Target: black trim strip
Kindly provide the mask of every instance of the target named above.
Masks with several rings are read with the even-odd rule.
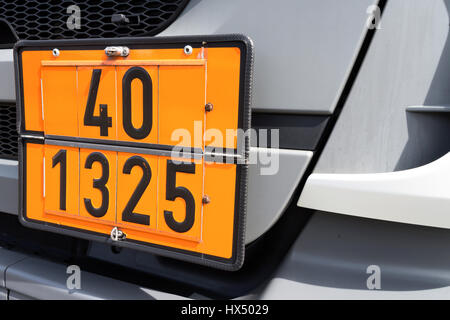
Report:
[[[256,130],[258,137],[252,138],[252,142],[259,147],[278,147],[271,141],[275,138],[270,135],[271,129],[279,129],[279,148],[283,149],[306,150],[315,151],[319,141],[329,120],[329,116],[325,115],[282,114],[272,113],[258,113],[252,112],[252,129]],[[268,136],[267,141],[260,143],[259,134],[263,129],[267,129]]]

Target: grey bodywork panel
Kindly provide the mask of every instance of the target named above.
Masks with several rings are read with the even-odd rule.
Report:
[[[450,298],[450,232],[447,230],[358,218],[316,211],[277,271],[266,284],[251,293],[253,298],[262,299],[342,299],[346,298],[361,299],[408,299]],[[48,299],[183,299],[183,297],[140,287],[82,271],[82,287],[80,291],[69,291],[66,287],[66,266],[36,258],[29,257],[7,268],[6,277],[6,285],[10,292],[10,298],[21,299],[33,298]],[[368,290],[367,285],[368,273],[367,268],[374,265],[380,267],[380,290]],[[107,253],[101,247],[94,244],[90,251],[96,256]],[[122,259],[122,264],[130,260],[128,255],[114,255],[109,249],[109,254]],[[146,261],[141,261],[144,257],[132,256],[137,265],[147,265]]]
[[[9,267],[6,272],[6,288],[12,291],[16,299],[28,298],[33,299],[115,299],[144,300],[157,298],[166,299],[183,298],[177,296],[158,292],[153,290],[142,288],[136,285],[116,280],[91,273],[81,270],[81,289],[68,289],[66,282],[70,274],[66,273],[68,265],[64,265],[33,257],[27,257],[27,258]]]
[[[0,101],[11,102],[15,103],[15,94],[14,67],[12,61],[13,57],[12,50],[0,50],[0,73],[1,77],[0,84]]]
[[[25,295],[9,290],[7,297],[8,297],[8,300],[35,300],[35,299]]]
[[[67,289],[67,280],[72,273],[67,273],[67,265],[50,261],[32,256],[15,252],[0,248],[0,264],[8,263],[8,268],[3,272],[5,275],[5,282],[0,283],[6,286],[0,286],[0,300],[9,298],[11,300],[32,300],[37,299],[44,300],[77,300],[81,299],[96,300],[166,300],[205,299],[203,296],[193,293],[191,297],[186,297],[139,286],[134,284],[124,282],[92,273],[80,270],[80,282],[81,288],[77,289]]]
[[[0,246],[0,287],[5,287],[5,274],[7,269],[12,265],[24,259],[26,256],[22,254],[2,248]]]
[[[365,24],[368,16],[366,10],[376,0],[347,0],[345,5],[333,0],[287,0],[277,5],[271,0],[191,0],[187,7],[176,21],[158,36],[239,33],[246,34],[254,40],[255,48],[255,61],[253,107],[257,110],[280,112],[313,113],[331,113],[334,109],[336,100],[340,92],[366,29]],[[14,101],[14,79],[11,50],[0,50],[0,71],[2,75],[0,90],[0,101]]]
[[[450,298],[450,231],[448,230],[359,218],[323,212],[316,212],[306,226],[283,263],[266,287],[261,288],[261,299],[301,299],[386,298]],[[380,267],[380,290],[368,290],[367,280],[372,273],[367,271],[368,267],[374,265]]]
[[[7,300],[8,298],[8,293],[6,289],[2,288],[0,288],[0,300]]]
[[[276,154],[270,154],[259,148],[250,148],[251,156],[258,154],[260,160],[257,165],[253,164],[249,164],[248,201],[246,231],[246,244],[258,238],[274,224],[282,214],[291,199],[292,195],[302,176],[312,156],[312,152],[308,151],[286,150],[275,150]],[[272,169],[261,164],[265,162],[264,155],[271,161]],[[276,174],[267,175],[272,170],[276,170]]]
[[[0,159],[0,211],[12,214],[18,214],[18,165],[17,161],[8,160]]]
[[[450,1],[436,0],[427,1],[417,0],[396,0],[387,2],[381,22],[381,29],[376,31],[375,36],[347,101],[315,169],[315,173],[372,173],[396,171],[420,166],[435,160],[449,151],[450,117],[449,113],[415,113],[406,111],[408,106],[433,105],[450,105],[450,59],[449,20]]]
[[[365,25],[368,16],[366,12],[369,5],[373,4],[375,0],[346,0],[344,6],[341,1],[329,0],[286,0],[276,4],[273,0],[191,0],[187,7],[176,21],[159,35],[161,36],[195,34],[243,33],[251,37],[255,46],[255,55],[253,109],[279,112],[330,113],[334,110],[335,102],[346,79],[346,75],[352,64],[354,56],[359,48],[360,41],[366,30]]]

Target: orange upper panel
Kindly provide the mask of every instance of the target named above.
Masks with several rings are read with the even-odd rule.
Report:
[[[228,148],[236,148],[236,138],[233,130],[237,129],[238,123],[240,52],[239,48],[196,48],[191,55],[184,54],[182,49],[139,49],[131,50],[127,58],[108,58],[102,50],[61,50],[59,57],[54,57],[51,51],[26,51],[22,53],[24,103],[25,107],[25,129],[29,131],[42,131],[49,135],[53,135],[157,144],[201,148],[205,145]],[[101,134],[99,126],[85,124],[88,100],[94,74],[93,70],[101,70],[100,81],[97,88],[92,115],[98,118],[101,114],[100,108],[106,108],[107,135]],[[129,82],[129,96],[123,96],[125,77],[129,69],[143,68],[149,81],[141,79],[139,74],[132,76]],[[213,111],[205,112],[205,103],[213,103]],[[132,126],[128,131],[124,126],[128,123]],[[151,124],[144,123],[144,116],[149,120]],[[130,108],[129,114],[123,114],[125,109]],[[140,131],[144,132],[140,135],[132,133]]]

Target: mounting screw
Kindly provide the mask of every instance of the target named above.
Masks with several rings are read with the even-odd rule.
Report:
[[[184,48],[184,53],[187,55],[191,55],[193,51],[193,50],[192,46],[188,45],[187,44]]]
[[[202,202],[203,204],[207,204],[211,202],[211,200],[209,196],[208,195],[204,195],[202,198]]]
[[[55,48],[52,50],[52,52],[53,56],[57,57],[61,54],[60,53],[59,49]]]
[[[213,104],[211,103],[207,103],[205,106],[205,111],[207,112],[211,112],[213,109]]]

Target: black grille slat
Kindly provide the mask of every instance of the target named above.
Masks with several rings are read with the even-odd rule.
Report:
[[[0,105],[0,158],[7,159],[17,159],[18,155],[18,135],[16,129],[16,107],[13,105]]]
[[[33,40],[62,39],[103,38],[139,36],[151,36],[163,30],[174,20],[190,0],[133,0],[125,1],[109,0],[101,1],[89,0],[73,1],[61,0],[57,1],[17,0],[1,0],[0,5],[0,16],[8,21],[12,26],[20,39]],[[66,9],[71,5],[77,5],[81,11],[81,29],[69,30],[66,24],[69,15]],[[139,24],[116,25],[111,22],[112,14],[123,14],[128,17],[134,18],[139,15]]]

